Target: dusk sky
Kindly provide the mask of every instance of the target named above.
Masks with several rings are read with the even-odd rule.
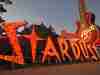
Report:
[[[7,8],[8,10],[7,14],[3,15],[5,16],[9,16],[5,18],[12,19],[25,19],[34,23],[41,22],[39,21],[44,20],[46,24],[52,24],[53,26],[53,28],[54,26],[57,32],[58,30],[58,32],[64,29],[65,28],[69,30],[70,31],[75,31],[74,25],[75,27],[75,22],[77,21],[79,16],[78,9],[78,0],[12,0],[14,1],[13,5],[9,5]],[[100,0],[85,0],[88,2],[86,3],[88,8],[96,14],[96,23],[99,24],[100,24],[100,6],[99,8],[100,4]],[[43,16],[43,19],[38,18],[41,16]]]

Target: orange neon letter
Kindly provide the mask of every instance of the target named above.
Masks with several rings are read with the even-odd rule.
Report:
[[[87,45],[88,49],[87,48],[88,52],[92,53],[91,54],[91,58],[97,61],[99,59],[97,57],[98,55],[95,48],[94,48],[89,45]]]
[[[42,63],[44,63],[45,60],[47,56],[56,56],[60,63],[61,61],[61,60],[57,51],[56,50],[54,45],[53,42],[49,36],[48,38],[45,49],[43,53]]]
[[[8,38],[9,38],[10,43],[14,51],[13,52],[12,56],[4,55],[0,55],[0,59],[1,59],[12,62],[19,64],[24,64],[24,61],[22,51],[17,38],[16,33],[16,28],[19,27],[19,24],[11,22],[8,22],[4,24],[4,29],[6,33]]]
[[[89,52],[88,54],[86,43],[83,41],[79,41],[79,44],[84,57],[87,59],[89,58]]]
[[[76,41],[72,46],[72,50],[74,54],[76,60],[80,59],[80,54],[81,54],[79,46],[78,45]]]
[[[65,59],[64,54],[67,58],[68,57],[69,60],[72,61],[72,59],[68,52],[69,46],[68,41],[67,41],[63,38],[58,38],[58,42],[60,47],[61,55],[64,61]],[[63,46],[64,46],[64,47],[63,48]]]
[[[32,58],[33,64],[35,62],[36,52],[37,43],[38,37],[35,32],[34,29],[34,27],[31,35],[28,35],[24,36],[24,37],[30,40],[32,53]]]

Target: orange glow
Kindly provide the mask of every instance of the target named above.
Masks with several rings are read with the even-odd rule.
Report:
[[[88,50],[91,54],[92,55],[91,58],[95,60],[99,60],[98,59],[96,55],[98,55],[95,48],[94,49],[91,45],[87,45],[88,49]]]
[[[25,30],[25,34],[23,35],[18,34],[18,36],[17,37],[16,30],[18,28],[26,25],[26,29],[28,26],[27,27],[28,23],[24,20],[6,21],[0,24],[0,26],[3,30],[4,28],[4,34],[3,32],[1,36],[0,34],[0,40],[2,40],[2,38],[5,38],[1,44],[0,42],[0,48],[3,48],[2,45],[5,44],[5,40],[7,40],[7,47],[9,46],[8,42],[8,38],[9,40],[10,45],[13,50],[11,55],[5,55],[1,54],[0,55],[0,59],[6,61],[7,61],[18,64],[30,63],[30,61],[29,59],[32,59],[32,63],[35,63],[35,61],[44,64],[46,60],[50,60],[52,62],[53,58],[56,61],[61,63],[63,60],[65,64],[68,58],[68,62],[73,62],[73,60],[78,61],[80,61],[91,60],[91,59],[96,61],[100,60],[100,52],[98,47],[100,46],[100,28],[95,23],[95,14],[91,12],[88,12],[85,5],[85,0],[79,0],[79,6],[80,22],[79,20],[76,24],[76,28],[77,28],[76,32],[68,32],[68,31],[64,29],[61,33],[61,35],[55,33],[53,28],[51,27],[53,26],[47,27],[44,25],[40,24],[41,26],[35,24],[33,29],[31,33],[32,34],[29,34],[25,35],[27,30]],[[39,34],[38,30],[41,29],[40,33],[43,29],[44,27],[44,33],[46,30],[47,34],[45,35],[49,38],[40,38],[41,36],[39,38],[40,32]],[[25,47],[27,45],[26,43],[27,41],[28,45],[27,47],[31,47],[27,49],[31,49],[31,55],[29,55],[30,53],[30,51],[26,50]],[[47,44],[42,45],[37,41],[39,41],[42,40],[42,43],[45,43],[44,40],[46,40],[46,43]],[[28,59],[24,58],[25,55],[25,57],[27,56],[30,58]],[[23,40],[25,41],[24,44],[24,46],[22,42]],[[20,47],[24,47],[25,50],[21,50],[23,49]],[[21,42],[19,37],[21,37],[22,41]],[[40,52],[41,50],[39,49],[45,49]],[[10,53],[8,50],[7,54],[9,53],[10,54]],[[29,29],[30,27],[32,25],[29,25]],[[6,52],[4,52],[5,54],[7,53]],[[24,39],[22,38],[23,36],[24,38]],[[3,53],[2,50],[1,53]],[[40,53],[42,55],[39,55]],[[38,46],[39,48],[37,48]],[[97,51],[96,49],[97,47]],[[38,55],[36,55],[37,53]],[[2,17],[1,18],[2,20]]]
[[[68,52],[69,46],[66,40],[62,37],[60,38],[58,38],[58,42],[60,47],[61,55],[64,61],[65,59],[64,54],[67,58],[68,57],[69,60],[72,61],[72,59]],[[66,48],[63,48],[63,44],[65,47]]]
[[[60,63],[61,61],[61,60],[59,56],[58,52],[57,52],[52,40],[51,41],[51,37],[48,37],[48,38],[45,49],[44,50],[43,54],[42,63],[44,63],[45,59],[48,57],[49,60],[49,57],[48,56],[53,57],[51,56],[56,56]]]
[[[72,50],[74,54],[75,58],[75,60],[79,60],[80,58],[80,53],[81,55],[80,49],[77,43],[74,43],[72,46]]]
[[[12,56],[7,56],[6,54],[3,58],[3,55],[0,55],[0,58],[7,61],[13,62],[19,64],[24,64],[24,61],[22,51],[17,38],[16,35],[16,27],[18,27],[17,23],[15,27],[15,24],[11,22],[7,23],[9,22],[5,23],[4,27],[5,33],[6,31],[7,36],[9,39],[11,45],[14,51],[13,52]],[[5,57],[6,57],[6,58],[5,59]],[[15,59],[15,60],[14,61],[14,59]]]
[[[17,57],[19,56],[12,56],[4,55],[0,55],[0,59],[11,62],[19,64],[20,64],[22,63],[18,63],[19,58]]]
[[[95,25],[92,25],[90,26],[81,32],[81,39],[85,41],[87,43],[92,43],[96,40],[97,36],[96,27]],[[93,35],[95,36],[92,36]]]
[[[49,35],[46,43],[44,46],[45,47],[43,51],[42,52],[43,54],[41,62],[43,63],[47,60],[45,59],[49,60],[50,58],[50,60],[54,59],[60,62],[65,61],[67,56],[68,60],[69,58],[69,61],[76,60],[84,60],[84,58],[86,59],[90,58],[89,59],[97,60],[96,61],[100,58],[98,58],[98,53],[96,52],[96,48],[95,46],[91,44],[86,42],[86,41],[82,39],[83,40],[72,38],[72,39],[70,38],[66,40],[64,36],[64,34],[59,37],[53,38],[50,36]],[[12,48],[13,48],[13,52],[11,56],[7,55],[4,55],[0,54],[0,59],[11,62],[19,64],[24,64],[24,59],[21,47],[20,46],[19,39],[18,41],[19,36],[18,38],[16,34],[16,29],[19,27],[24,25],[24,22],[20,22],[16,23],[17,21],[15,22],[6,22],[4,25],[4,29],[6,33],[7,36],[5,37],[8,38]],[[38,44],[38,40],[43,40],[42,38],[38,37],[35,31],[34,32],[35,28],[33,28],[32,33],[28,35],[21,35],[23,36],[30,42],[31,50],[32,62],[34,63],[36,59],[36,49]],[[95,27],[91,26],[89,28],[91,29],[86,31],[88,32],[93,32],[95,31]],[[57,43],[56,41],[57,45],[58,46],[54,45],[56,44],[52,42],[55,42],[51,39],[57,39]],[[60,50],[57,50],[57,46],[60,48],[58,49]],[[69,53],[72,51],[72,53],[71,54]],[[73,33],[70,33],[67,35],[71,34]],[[73,37],[73,36],[74,35],[70,36]],[[70,51],[71,48],[72,50],[71,51]],[[77,35],[76,33],[75,35]],[[74,55],[74,59],[73,58]]]
[[[83,41],[79,41],[80,47],[83,54],[83,55],[86,59],[89,58],[89,52],[88,54],[86,43]]]
[[[35,61],[36,53],[37,41],[38,37],[34,31],[34,28],[31,35],[23,36],[30,40],[32,53],[32,60],[34,64]]]

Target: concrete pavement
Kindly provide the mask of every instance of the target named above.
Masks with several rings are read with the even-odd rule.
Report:
[[[0,72],[0,75],[100,75],[100,64],[73,64],[71,65],[66,64],[62,65],[56,65],[41,67],[37,67],[33,68],[35,67],[29,68],[21,69],[10,71],[4,71]]]

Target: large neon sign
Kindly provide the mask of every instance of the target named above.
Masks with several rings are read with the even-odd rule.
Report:
[[[10,39],[9,40],[10,46],[11,44],[12,50],[13,50],[11,55],[8,55],[0,54],[0,59],[3,60],[19,64],[24,64],[25,62],[23,54],[23,50],[24,51],[19,42],[19,38],[23,37],[24,38],[28,40],[30,44],[32,63],[36,63],[35,62],[37,58],[37,56],[41,58],[39,60],[38,58],[40,64],[44,64],[46,60],[51,61],[57,61],[58,63],[62,63],[66,61],[72,62],[73,61],[88,61],[90,60],[95,61],[99,61],[99,55],[94,44],[92,45],[88,43],[87,43],[83,40],[79,39],[74,42],[71,41],[75,39],[70,40],[72,39],[65,39],[65,38],[61,36],[54,38],[50,35],[49,34],[48,38],[44,39],[39,37],[34,30],[34,27],[31,34],[27,35],[23,35],[17,36],[16,33],[16,28],[22,26],[23,24],[24,23],[20,23],[16,22],[17,23],[11,22],[5,22],[4,27],[4,29],[7,35],[6,38]],[[38,45],[40,45],[42,44],[39,44],[39,40],[41,40],[46,43],[43,44],[44,48],[41,48],[41,55],[37,55],[37,49]],[[94,28],[91,29],[94,30]]]

